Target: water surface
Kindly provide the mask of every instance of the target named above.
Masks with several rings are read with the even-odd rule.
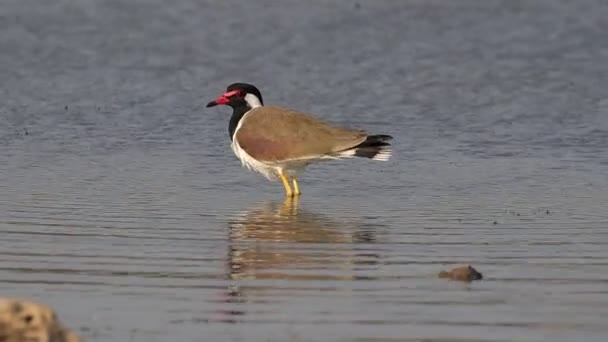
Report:
[[[92,341],[606,341],[608,308],[608,127],[607,6],[601,1],[331,1],[136,1],[77,1],[29,2],[10,0],[0,3],[0,236],[0,294],[42,300],[56,308],[62,320]],[[282,201],[282,186],[241,168],[228,146],[228,109],[203,107],[236,80],[258,84],[266,101],[312,112],[331,122],[394,136],[394,158],[386,163],[354,159],[311,166],[300,181],[304,195],[297,203]],[[484,281],[467,284],[436,278],[438,271],[470,263],[484,274]]]

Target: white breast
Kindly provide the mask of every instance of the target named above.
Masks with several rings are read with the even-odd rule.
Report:
[[[250,156],[246,151],[241,148],[236,139],[238,132],[246,118],[251,114],[251,109],[240,119],[235,130],[231,147],[234,153],[241,162],[243,166],[249,169],[260,173],[269,179],[276,179],[278,170],[276,166],[270,165],[257,160]]]

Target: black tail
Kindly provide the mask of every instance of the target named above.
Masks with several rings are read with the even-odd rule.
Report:
[[[392,155],[391,146],[387,141],[391,140],[393,137],[389,135],[372,135],[367,137],[365,141],[349,150],[350,151],[354,151],[354,156],[358,157],[362,157],[369,158],[375,160],[387,161]]]

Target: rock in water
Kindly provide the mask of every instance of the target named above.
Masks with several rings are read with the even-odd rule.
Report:
[[[7,342],[81,342],[81,338],[68,329],[62,326],[53,310],[49,307],[43,304],[18,299],[4,298],[0,297],[0,341]]]
[[[453,269],[449,271],[442,271],[438,273],[439,278],[446,278],[450,279],[455,280],[470,282],[474,280],[479,280],[483,279],[483,275],[471,266],[469,264],[468,266],[458,267]]]

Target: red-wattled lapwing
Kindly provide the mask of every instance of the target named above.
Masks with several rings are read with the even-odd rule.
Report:
[[[334,127],[308,114],[276,106],[264,106],[260,91],[254,85],[243,83],[234,83],[227,87],[226,91],[214,101],[208,103],[207,107],[227,105],[234,109],[229,123],[229,133],[232,141],[231,146],[235,154],[246,168],[259,172],[269,179],[280,179],[284,186],[287,198],[300,195],[300,190],[296,179],[297,173],[310,164],[318,161],[354,157],[362,157],[383,161],[389,160],[391,153],[390,145],[387,141],[393,138],[389,135],[368,135],[365,131]],[[293,190],[291,187],[288,178],[292,178]]]

